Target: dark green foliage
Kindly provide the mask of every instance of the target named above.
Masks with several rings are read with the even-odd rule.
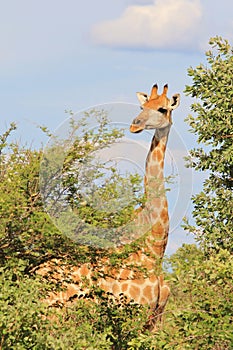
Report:
[[[191,110],[195,112],[195,116],[189,116],[187,120],[191,128],[191,132],[195,133],[198,137],[198,143],[203,143],[206,147],[190,150],[189,165],[197,170],[208,171],[208,179],[205,181],[203,191],[193,198],[194,208],[193,215],[196,221],[197,227],[186,226],[190,231],[195,233],[198,240],[205,251],[210,253],[223,248],[232,251],[233,245],[233,231],[232,227],[233,207],[233,101],[233,61],[232,48],[226,40],[217,37],[210,40],[213,49],[206,53],[207,62],[206,66],[202,64],[194,69],[190,67],[188,74],[193,78],[193,85],[187,86],[185,92],[189,95],[197,99],[191,106]]]
[[[192,226],[185,222],[185,229],[194,233],[200,245],[200,250],[195,247],[182,247],[171,259],[172,266],[174,271],[174,279],[179,297],[184,299],[185,308],[180,310],[176,315],[175,323],[183,337],[188,337],[190,343],[184,348],[227,349],[233,348],[233,320],[232,311],[233,301],[232,266],[233,236],[232,222],[233,214],[233,120],[233,49],[226,40],[217,37],[210,40],[212,50],[206,53],[207,61],[207,66],[201,65],[194,69],[190,67],[189,74],[193,80],[193,86],[187,86],[185,92],[197,99],[190,107],[196,116],[189,116],[187,120],[191,128],[191,132],[195,133],[198,137],[198,143],[203,143],[202,148],[191,150],[188,164],[196,170],[207,171],[207,179],[204,183],[202,192],[193,197],[194,208],[193,213],[196,225]]]
[[[71,306],[58,309],[49,309],[41,300],[45,293],[50,288],[48,284],[32,276],[25,276],[24,272],[26,263],[20,259],[9,262],[5,268],[1,268],[0,275],[0,349],[39,349],[43,350],[74,349],[128,349],[128,342],[140,335],[141,328],[145,321],[147,312],[140,307],[132,304],[128,304],[122,299],[121,304],[113,303],[112,298],[105,295],[102,291],[93,289],[88,296],[89,301],[79,300]],[[96,301],[92,301],[94,297]]]
[[[39,192],[39,169],[40,165],[41,151],[33,151],[29,149],[21,147],[15,143],[9,146],[6,154],[2,154],[1,160],[0,181],[0,259],[3,264],[10,258],[15,257],[28,260],[29,265],[36,265],[54,256],[58,257],[67,254],[70,256],[80,255],[75,245],[59,232],[50,220],[49,216],[45,213]]]
[[[41,291],[42,285],[39,281],[31,277],[26,276],[23,272],[26,266],[25,261],[12,259],[6,263],[6,266],[0,269],[0,349],[32,349],[36,348],[38,334],[43,334],[47,328],[48,321],[43,318],[48,312],[39,300],[39,297],[42,297]],[[39,345],[37,349],[42,349],[43,347]]]
[[[170,285],[172,289],[172,298],[170,307],[173,313],[172,321],[174,326],[174,340],[172,349],[231,349],[233,342],[232,322],[233,286],[232,282],[233,266],[233,257],[228,251],[222,250],[208,258],[194,245],[185,245],[176,252],[170,259],[172,271]]]

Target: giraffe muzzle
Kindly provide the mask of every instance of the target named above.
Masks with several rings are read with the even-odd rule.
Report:
[[[143,127],[139,125],[131,124],[130,128],[130,132],[135,133],[139,133],[143,130],[145,129]]]

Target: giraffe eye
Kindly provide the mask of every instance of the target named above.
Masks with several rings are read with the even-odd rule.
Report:
[[[158,110],[159,112],[164,114],[165,113],[167,112],[167,109],[160,107]]]

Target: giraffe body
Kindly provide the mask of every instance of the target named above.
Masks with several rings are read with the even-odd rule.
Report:
[[[144,182],[146,198],[145,205],[136,212],[129,241],[143,237],[138,246],[138,250],[122,260],[120,268],[113,267],[106,257],[96,266],[86,263],[78,267],[72,267],[55,260],[48,265],[43,264],[37,272],[43,276],[54,270],[53,276],[54,280],[61,280],[64,275],[69,276],[70,283],[63,282],[64,291],[58,292],[51,292],[47,300],[50,304],[61,303],[66,303],[75,297],[80,297],[88,291],[88,285],[96,284],[105,291],[112,293],[117,299],[122,294],[137,303],[151,306],[151,316],[148,322],[147,328],[153,331],[156,327],[156,320],[160,319],[169,296],[170,290],[160,273],[161,263],[167,243],[169,227],[168,207],[164,185],[164,160],[167,142],[172,121],[171,116],[172,112],[179,104],[180,97],[178,93],[169,100],[166,95],[168,88],[165,84],[162,95],[158,95],[158,88],[155,84],[151,91],[150,97],[144,93],[136,93],[141,104],[142,111],[133,121],[130,127],[130,132],[137,133],[145,129],[155,129],[149,152],[147,156]],[[128,233],[122,238],[122,244],[128,243],[127,239]],[[143,268],[138,270],[137,267]]]

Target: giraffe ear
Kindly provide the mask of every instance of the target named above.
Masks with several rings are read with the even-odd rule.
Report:
[[[139,101],[141,105],[145,105],[143,104],[148,101],[148,95],[146,93],[138,92],[136,94]]]
[[[170,100],[169,106],[171,110],[173,110],[177,108],[179,106],[180,102],[180,94],[176,93],[178,94],[174,94]]]

